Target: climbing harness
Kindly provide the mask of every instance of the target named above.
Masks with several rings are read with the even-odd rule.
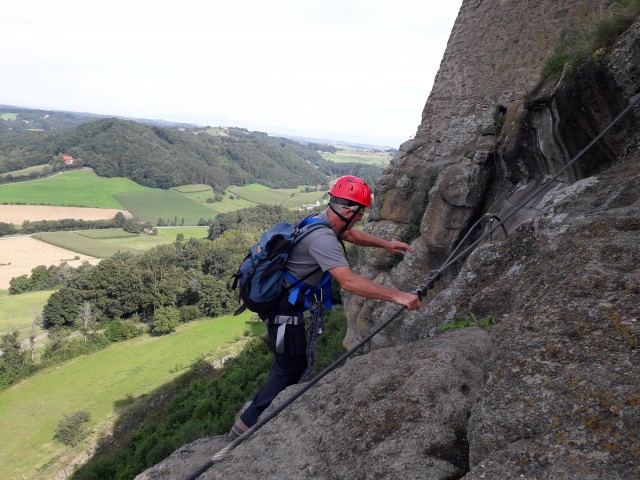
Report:
[[[424,283],[419,286],[415,293],[421,300],[425,297],[427,290],[431,289],[449,267],[472,252],[474,248],[500,228],[505,228],[504,224],[535,198],[542,193],[550,182],[554,181],[577,161],[633,108],[640,102],[640,93],[632,98],[630,104],[582,150],[570,161],[554,175],[541,184],[537,189],[494,226],[456,255],[459,248],[456,248],[439,269],[432,270]],[[203,473],[216,463],[227,457],[232,450],[252,436],[258,430],[268,423],[312,387],[368,342],[397,318],[407,308],[403,306],[381,324],[370,332],[353,347],[342,355],[312,379],[304,385],[293,395],[237,438],[232,441],[212,457],[208,462],[189,474],[184,480],[195,480]],[[478,220],[459,244],[460,246],[475,227],[485,220],[487,215]],[[491,215],[493,219],[497,219],[496,215]]]

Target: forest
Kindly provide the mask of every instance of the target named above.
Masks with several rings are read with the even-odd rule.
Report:
[[[219,216],[209,230],[209,239],[176,239],[174,243],[161,245],[141,254],[118,253],[93,266],[86,263],[74,270],[66,265],[33,268],[31,274],[13,278],[10,283],[9,293],[14,295],[36,290],[57,289],[49,298],[42,311],[41,324],[51,334],[55,341],[49,342],[42,357],[42,367],[106,346],[110,342],[124,340],[139,333],[142,326],[156,336],[171,333],[180,322],[185,322],[205,316],[214,317],[234,312],[239,307],[237,293],[228,289],[229,280],[236,272],[250,247],[264,230],[278,221],[296,222],[301,214],[281,208],[262,205],[248,209]],[[4,350],[16,353],[8,364],[9,356],[0,356],[0,388],[16,382],[39,367],[34,364],[29,351],[12,348],[16,341],[13,337],[3,338]],[[64,339],[73,331],[85,332],[80,339]],[[336,301],[340,300],[336,288]]]
[[[331,150],[331,146],[304,145],[296,141],[238,128],[211,129],[205,128],[179,129],[147,125],[133,121],[107,118],[81,124],[77,127],[45,131],[0,130],[0,173],[11,172],[38,165],[51,165],[53,172],[61,166],[60,155],[74,156],[74,167],[91,167],[101,177],[126,177],[141,185],[164,189],[187,184],[208,184],[221,194],[228,186],[259,183],[272,188],[292,188],[302,185],[328,185],[330,178],[348,173],[372,180],[381,172],[379,168],[357,163],[336,163],[322,159],[317,149]],[[3,181],[12,181],[11,176]]]

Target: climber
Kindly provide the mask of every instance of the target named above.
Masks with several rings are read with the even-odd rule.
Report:
[[[267,324],[269,346],[275,358],[267,378],[247,409],[242,413],[231,429],[229,436],[233,440],[256,423],[261,414],[281,391],[299,381],[307,366],[307,344],[303,313],[319,295],[326,271],[338,282],[343,289],[360,296],[391,301],[412,310],[420,308],[420,301],[417,295],[381,285],[352,272],[342,248],[339,239],[361,246],[383,248],[394,255],[413,251],[409,244],[399,241],[389,241],[352,228],[360,220],[371,203],[370,187],[360,178],[353,176],[345,176],[338,179],[328,192],[330,197],[328,208],[316,216],[328,221],[331,227],[317,229],[304,237],[295,245],[286,263],[289,285],[299,279],[304,278],[305,289],[297,288],[281,297],[275,310],[259,315]]]

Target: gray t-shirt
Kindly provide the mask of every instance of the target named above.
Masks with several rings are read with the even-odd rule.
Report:
[[[323,272],[339,266],[348,266],[343,250],[333,230],[329,228],[319,228],[301,239],[294,247],[287,260],[287,269],[296,279],[301,279],[318,268],[318,265],[322,269],[309,277],[303,282],[309,285],[319,285],[322,278]],[[326,219],[326,212],[321,212],[317,217]]]

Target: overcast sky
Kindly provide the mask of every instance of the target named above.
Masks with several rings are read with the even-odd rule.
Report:
[[[0,104],[190,122],[214,126],[240,126],[255,130],[397,146],[414,135],[462,0],[182,0],[178,1],[138,0],[91,2],[84,0],[32,0],[5,2],[0,10],[1,51],[0,58]]]

